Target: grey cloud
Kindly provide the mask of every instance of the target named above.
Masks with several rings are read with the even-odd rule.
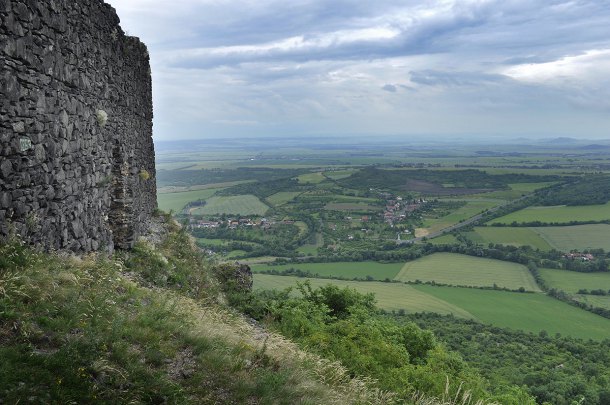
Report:
[[[371,122],[383,123],[371,131],[401,131],[408,111],[409,128],[442,132],[456,129],[467,133],[474,128],[484,132],[488,122],[503,123],[507,132],[517,133],[532,124],[535,128],[566,133],[586,119],[590,130],[599,132],[610,124],[605,112],[610,86],[607,82],[594,83],[588,90],[566,85],[555,87],[540,83],[525,83],[494,72],[506,72],[509,66],[556,61],[568,55],[578,55],[593,49],[609,49],[610,0],[384,0],[374,1],[348,0],[177,0],[170,7],[160,0],[106,0],[116,5],[126,30],[141,37],[149,46],[153,63],[153,78],[155,82],[156,130],[174,135],[186,121],[191,122],[190,136],[202,131],[235,134],[242,130],[228,122],[260,122],[248,131],[273,134],[282,131],[305,133],[309,130],[332,128],[345,133],[366,127]],[[383,26],[396,31],[396,37],[343,41],[324,40],[335,33]],[[309,45],[298,47],[259,47],[301,36]],[[241,47],[225,53],[218,52],[222,47]],[[426,8],[430,13],[417,15],[417,8]],[[393,91],[397,94],[389,98],[383,91]]]
[[[512,81],[509,77],[497,74],[489,74],[481,72],[465,72],[426,70],[419,71],[410,71],[410,78],[411,82],[428,86],[444,86],[448,87],[471,86],[478,86],[486,84],[493,84]]]

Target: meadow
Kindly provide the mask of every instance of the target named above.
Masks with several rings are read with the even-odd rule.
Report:
[[[240,181],[232,181],[228,182],[212,183],[200,185],[182,186],[163,186],[157,188],[157,193],[159,194],[174,193],[192,191],[211,189],[218,189],[231,187],[237,185],[254,182],[251,180],[244,180]]]
[[[516,290],[522,287],[527,291],[540,291],[534,279],[525,266],[519,264],[490,259],[450,253],[436,253],[405,264],[396,276],[395,280],[406,282],[413,282],[417,280],[424,282],[433,281],[437,283],[459,286],[488,287],[495,286]]]
[[[324,172],[324,176],[330,179],[334,180],[338,180],[349,177],[353,174],[355,170],[338,170],[334,171],[330,171]]]
[[[435,245],[452,244],[459,243],[458,239],[455,236],[451,234],[445,234],[438,237],[429,240],[429,242]]]
[[[196,215],[215,215],[222,214],[247,215],[264,215],[269,208],[268,206],[264,204],[254,195],[237,195],[239,196],[217,197],[212,197],[206,200],[206,206],[195,208],[192,213]]]
[[[584,295],[576,295],[575,298],[579,301],[590,305],[594,307],[602,308],[610,310],[610,296],[606,296]]]
[[[157,198],[159,207],[162,210],[167,212],[172,211],[176,213],[180,212],[189,202],[200,200],[206,200],[215,194],[220,189],[216,188],[217,189],[207,189],[181,192],[158,194]]]
[[[544,280],[551,288],[555,288],[570,293],[575,293],[580,289],[594,290],[601,289],[608,291],[610,288],[610,272],[585,273],[556,269],[548,269],[540,268],[539,273]]]
[[[539,235],[533,228],[521,227],[475,227],[472,232],[466,234],[469,239],[476,243],[480,243],[486,245],[490,243],[514,246],[521,246],[528,245],[536,249],[545,250],[549,250],[552,248],[546,240]]]
[[[323,246],[324,244],[324,239],[322,234],[320,233],[316,233],[315,236],[315,243],[307,243],[297,248],[297,251],[306,255],[310,255],[314,256],[317,255],[317,250],[318,248]]]
[[[322,182],[327,179],[326,178],[321,172],[317,172],[313,173],[309,173],[298,176],[298,182],[302,184],[317,184]]]
[[[342,211],[380,211],[381,207],[369,205],[369,204],[354,203],[344,202],[338,202],[334,203],[329,203],[323,208],[327,210]]]
[[[283,205],[291,201],[297,196],[302,193],[298,192],[278,192],[266,198],[266,202],[267,201],[274,206],[278,206]]]
[[[283,289],[308,280],[315,287],[331,284],[341,287],[349,287],[363,293],[371,293],[375,294],[379,308],[387,310],[405,310],[406,313],[431,312],[442,314],[452,314],[458,317],[474,319],[487,324],[535,333],[539,333],[543,330],[553,335],[557,333],[578,338],[599,340],[610,338],[610,320],[569,305],[540,293],[522,293],[466,288],[413,285],[377,282],[331,280],[254,274],[254,289]]]
[[[588,249],[594,249],[601,248],[607,251],[610,250],[610,225],[606,224],[589,224],[587,225],[548,227],[539,227],[533,228],[536,232],[554,248],[561,251],[568,252],[574,249],[582,251]]]
[[[472,195],[469,197],[478,198],[493,198],[507,200],[514,200],[519,198],[526,194],[532,193],[536,190],[547,187],[555,183],[552,182],[540,182],[538,183],[516,183],[508,184],[510,190],[499,190],[491,192]],[[488,172],[488,170],[484,170]]]
[[[419,291],[438,298],[465,310],[481,322],[491,324],[496,326],[536,333],[544,330],[553,335],[558,334],[580,338],[600,340],[610,338],[610,320],[562,302],[540,293],[522,293],[475,289],[419,285],[412,287]]]
[[[440,218],[425,218],[422,228],[418,228],[416,236],[424,236],[436,232],[470,218],[486,210],[498,205],[498,202],[480,200],[482,201],[468,201],[464,206],[457,209],[451,213]]]
[[[259,264],[251,266],[253,272],[257,272],[273,270],[282,271],[291,268],[298,269],[309,272],[313,275],[317,275],[325,277],[338,277],[348,279],[352,279],[357,278],[364,279],[369,276],[376,280],[393,279],[400,271],[403,265],[402,263],[379,263],[367,261],[369,262],[344,262],[322,263],[293,263],[286,265],[267,265]]]
[[[283,289],[296,286],[298,282],[304,282],[308,280],[314,288],[330,284],[336,285],[342,288],[347,287],[352,288],[362,293],[371,293],[375,294],[378,307],[389,311],[396,310],[404,310],[408,313],[431,312],[442,314],[451,314],[463,318],[473,318],[472,315],[460,308],[428,294],[419,291],[411,286],[397,283],[365,282],[292,277],[254,274],[254,289]]]
[[[602,205],[574,206],[538,206],[528,207],[518,211],[511,213],[499,218],[492,219],[489,223],[493,225],[495,223],[501,224],[524,223],[539,221],[543,223],[567,223],[571,221],[599,221],[610,220],[610,202]]]

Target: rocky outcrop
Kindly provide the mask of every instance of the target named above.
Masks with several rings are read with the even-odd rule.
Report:
[[[115,10],[101,0],[0,0],[0,236],[14,231],[28,242],[49,249],[66,249],[77,251],[110,250],[114,247],[129,248],[145,227],[156,206],[154,151],[152,139],[152,103],[150,65],[146,47],[136,38],[126,36],[121,29]]]
[[[223,287],[224,292],[246,292],[252,290],[253,282],[253,277],[251,269],[247,264],[240,264],[236,262],[235,264],[227,263],[220,264],[214,267],[214,272]]]

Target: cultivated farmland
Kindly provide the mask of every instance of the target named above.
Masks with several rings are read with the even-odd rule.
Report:
[[[522,246],[527,245],[542,250],[550,250],[551,246],[547,241],[540,236],[534,229],[525,227],[475,227],[473,232],[467,235],[473,242],[485,244],[491,243],[514,246]]]
[[[580,289],[594,290],[601,289],[608,291],[610,288],[610,272],[585,273],[556,269],[544,269],[542,268],[538,271],[546,283],[551,287],[570,293],[575,293]]]
[[[510,224],[514,222],[519,223],[525,223],[537,221],[544,223],[568,223],[571,221],[599,221],[610,220],[610,202],[602,205],[576,206],[535,206],[526,208],[492,220],[488,223]]]
[[[442,314],[452,314],[458,317],[465,318],[472,318],[471,314],[458,307],[448,303],[431,295],[419,291],[410,285],[376,282],[366,282],[335,280],[326,280],[320,279],[265,275],[266,274],[254,274],[254,289],[284,289],[292,286],[296,286],[297,282],[302,282],[309,280],[313,288],[331,284],[336,285],[342,288],[347,287],[353,288],[362,293],[374,293],[379,307],[386,310],[404,310],[408,313],[425,312],[432,312]]]
[[[219,189],[206,189],[204,190],[200,190],[181,192],[158,194],[158,204],[160,209],[168,212],[172,209],[176,213],[180,211],[190,202],[208,199]]]
[[[324,208],[328,210],[343,211],[358,211],[362,212],[369,211],[377,211],[381,210],[381,207],[374,206],[366,204],[354,203],[328,203]]]
[[[420,285],[412,287],[422,292],[436,297],[463,309],[470,313],[479,321],[501,327],[522,330],[535,333],[545,330],[550,334],[560,334],[579,338],[600,340],[610,338],[610,320],[575,307],[540,293],[522,293],[462,288]]]
[[[315,184],[321,183],[323,181],[327,179],[324,176],[321,172],[318,172],[314,173],[309,173],[298,176],[298,182],[302,184],[310,183]]]
[[[610,296],[583,295],[576,295],[575,298],[579,301],[585,303],[594,307],[602,308],[610,310]]]
[[[533,229],[554,248],[561,251],[568,252],[574,249],[580,250],[601,248],[605,250],[610,250],[610,225],[606,224],[590,224],[588,225],[550,227],[537,227]]]
[[[324,277],[338,277],[350,280],[356,278],[361,279],[365,279],[369,276],[376,280],[393,279],[401,269],[403,265],[402,263],[379,263],[367,261],[369,262],[345,262],[323,263],[294,263],[287,265],[252,265],[253,272],[257,272],[273,270],[281,271],[292,268],[310,272],[313,275],[318,275]]]
[[[417,236],[424,236],[430,233],[436,232],[474,216],[499,204],[497,202],[481,200],[482,201],[468,201],[467,204],[451,213],[440,218],[432,218],[424,220],[424,225],[420,231],[419,231]]]
[[[300,194],[300,192],[278,192],[266,198],[267,201],[274,206],[277,206],[285,204],[289,202],[294,199],[294,198]]]
[[[448,253],[436,253],[407,263],[402,268],[395,280],[412,282],[418,280],[425,282],[432,281],[437,283],[460,286],[491,287],[495,284],[500,287],[516,290],[522,287],[528,291],[541,291],[526,267],[519,264],[484,258]]]
[[[338,170],[336,171],[332,171],[324,172],[324,176],[333,180],[338,180],[349,177],[353,174],[355,170]]]
[[[239,196],[217,197],[212,197],[206,200],[206,205],[193,210],[193,214],[204,215],[231,214],[238,215],[264,215],[269,207],[261,202],[255,195],[240,195]]]

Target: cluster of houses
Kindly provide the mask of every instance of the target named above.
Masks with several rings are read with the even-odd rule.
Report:
[[[261,219],[243,218],[235,219],[231,218],[224,220],[205,220],[190,218],[190,226],[195,229],[196,228],[200,229],[203,228],[207,229],[212,228],[219,228],[225,225],[228,229],[246,228],[259,227],[266,230],[278,224],[293,225],[295,221],[291,220],[286,220],[278,221],[274,219],[260,218]]]
[[[392,228],[395,223],[405,219],[413,212],[426,203],[426,200],[422,198],[416,199],[406,202],[403,201],[402,197],[395,197],[397,198],[388,199],[383,213],[384,221],[388,223]]]
[[[570,252],[572,253],[565,254],[564,253],[563,258],[574,260],[589,261],[594,260],[595,257],[592,254],[588,253]]]

